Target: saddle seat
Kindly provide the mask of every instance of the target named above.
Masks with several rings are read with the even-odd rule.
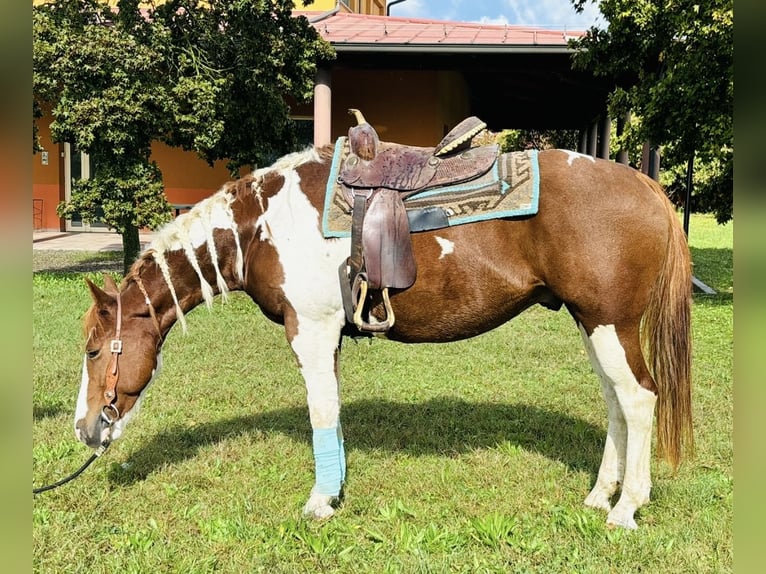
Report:
[[[474,136],[486,127],[485,123],[473,116],[462,121],[454,128],[434,147],[419,147],[380,141],[371,125],[363,121],[357,126],[350,128],[348,139],[350,152],[340,171],[339,180],[346,188],[375,189],[391,189],[409,196],[436,187],[460,183],[481,176],[491,168],[497,158],[498,146],[492,145],[470,148]],[[354,203],[349,196],[349,203]]]
[[[407,197],[432,188],[460,183],[480,177],[493,166],[498,156],[498,146],[492,145],[470,148],[473,137],[486,127],[485,123],[473,116],[462,121],[434,147],[418,147],[388,142],[381,142],[376,132],[359,111],[351,109],[359,124],[349,129],[348,138],[349,153],[339,172],[338,181],[352,210],[351,255],[339,269],[344,305],[348,321],[354,323],[360,331],[385,332],[394,324],[395,317],[389,301],[388,288],[406,289],[415,282],[417,271],[411,243],[409,222],[403,200]],[[363,315],[369,289],[381,291],[386,315],[383,321],[365,320]]]

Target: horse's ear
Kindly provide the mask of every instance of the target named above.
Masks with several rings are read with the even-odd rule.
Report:
[[[114,302],[114,297],[110,295],[103,290],[90,280],[88,278],[84,278],[90,290],[93,299],[96,305],[102,307],[106,307],[110,304]]]
[[[103,274],[104,282],[104,291],[109,294],[115,296],[119,293],[119,289],[116,283],[110,275],[106,273]]]

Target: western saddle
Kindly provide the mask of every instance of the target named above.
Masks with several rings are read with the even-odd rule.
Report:
[[[486,173],[498,158],[498,148],[495,144],[471,148],[472,139],[487,125],[473,115],[462,121],[434,147],[416,147],[381,141],[373,127],[366,121],[359,110],[350,109],[358,124],[348,129],[349,152],[340,169],[338,181],[352,210],[351,253],[339,270],[344,306],[348,321],[353,323],[361,332],[385,332],[394,325],[395,317],[389,298],[389,289],[407,289],[416,280],[416,264],[413,255],[408,217],[403,201],[407,197],[426,190],[472,180]],[[380,290],[386,314],[384,320],[371,323],[365,318],[365,305],[369,290]]]

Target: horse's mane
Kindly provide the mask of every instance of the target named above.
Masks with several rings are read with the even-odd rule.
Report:
[[[271,172],[289,171],[311,162],[323,162],[332,157],[332,145],[321,148],[310,148],[283,156],[270,166],[259,169],[239,180],[226,182],[218,191],[196,204],[188,211],[159,229],[153,241],[132,266],[123,281],[123,287],[140,273],[143,266],[153,261],[157,264],[169,289],[175,305],[178,319],[185,333],[187,328],[184,314],[179,303],[166,256],[168,252],[182,250],[198,276],[203,299],[208,308],[212,307],[215,291],[203,276],[195,250],[202,245],[206,245],[215,271],[217,288],[225,301],[229,290],[219,266],[218,256],[213,234],[214,229],[232,230],[236,247],[235,274],[243,281],[244,259],[237,226],[231,206],[239,198],[258,192],[265,176]]]

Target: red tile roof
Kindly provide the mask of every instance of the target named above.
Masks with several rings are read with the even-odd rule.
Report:
[[[318,19],[321,13],[313,12],[294,11],[293,15],[304,15],[310,19],[323,38],[337,46],[345,44],[393,45],[472,46],[558,46],[565,47],[569,39],[581,37],[586,32],[523,26],[500,25],[368,15],[341,12]]]

